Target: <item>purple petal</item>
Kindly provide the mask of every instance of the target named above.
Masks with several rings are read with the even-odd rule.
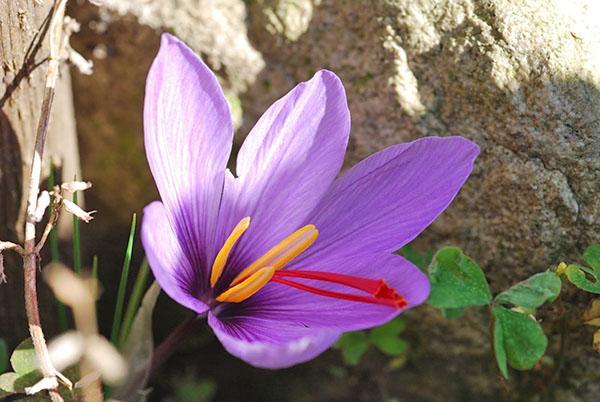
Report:
[[[328,330],[317,330],[294,326],[288,326],[274,321],[255,319],[247,317],[237,317],[221,320],[209,312],[208,322],[227,351],[237,357],[256,367],[273,369],[286,368],[312,359],[326,350],[339,339],[340,333]]]
[[[300,328],[320,329],[325,328],[340,332],[369,328],[383,324],[407,309],[415,307],[426,301],[430,287],[427,277],[419,269],[402,257],[394,254],[386,254],[368,258],[353,258],[345,260],[331,260],[326,264],[298,268],[338,273],[372,279],[382,279],[409,303],[402,309],[382,305],[344,300],[318,295],[277,283],[269,283],[255,295],[246,301],[237,305],[225,305],[220,317],[235,317],[244,316],[273,322],[272,326],[281,325],[294,325]],[[325,290],[357,294],[361,293],[339,285],[318,281],[289,278],[295,281]]]
[[[175,301],[199,314],[208,310],[208,306],[193,296],[198,278],[198,273],[193,267],[181,248],[176,235],[171,226],[167,213],[163,204],[159,202],[152,202],[144,210],[141,233],[142,241],[150,267],[161,288]]]
[[[208,284],[207,264],[213,259],[216,227],[226,165],[229,157],[233,135],[230,113],[217,79],[204,63],[183,43],[171,35],[163,34],[160,49],[153,63],[147,79],[144,115],[145,143],[148,161],[170,221],[181,244],[190,261],[199,270],[200,284]]]
[[[371,156],[352,168],[335,182],[306,223],[314,223],[320,232],[318,241],[300,257],[299,263],[303,265],[319,265],[330,259],[336,260],[395,251],[412,240],[432,222],[452,201],[470,174],[475,159],[479,152],[478,146],[462,137],[428,137],[410,143],[393,146]]]
[[[223,199],[221,243],[238,221],[246,216],[252,216],[250,227],[236,247],[233,266],[243,268],[298,228],[318,202],[336,177],[343,162],[350,126],[350,117],[344,89],[338,77],[330,71],[320,71],[309,81],[298,85],[292,91],[272,105],[261,118],[248,136],[240,150],[237,160],[238,179],[231,178],[226,181]],[[232,279],[236,272],[229,270],[225,279]]]

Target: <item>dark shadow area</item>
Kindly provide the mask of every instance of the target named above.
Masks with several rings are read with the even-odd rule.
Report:
[[[22,175],[22,163],[19,143],[11,124],[4,112],[0,110],[0,240],[18,241],[16,226],[21,203],[22,185],[21,179]],[[26,322],[22,295],[23,279],[20,257],[14,253],[9,251],[4,253],[4,263],[8,282],[0,285],[0,316],[12,324],[2,323],[2,336],[9,344],[9,348],[16,346],[18,339],[22,339],[26,331]]]
[[[21,202],[22,186],[21,178],[22,172],[22,163],[19,143],[11,124],[4,112],[0,110],[0,182],[2,190],[0,194],[0,235],[2,239],[16,241],[17,237],[16,224],[19,212]]]

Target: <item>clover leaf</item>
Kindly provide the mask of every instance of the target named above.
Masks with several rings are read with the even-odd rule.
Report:
[[[548,271],[533,275],[527,279],[512,286],[512,287],[496,296],[495,301],[501,304],[510,304],[521,307],[527,310],[532,311],[548,301],[554,301],[558,296],[561,290],[561,279],[553,272]]]
[[[429,276],[431,284],[431,291],[428,302],[432,306],[442,309],[461,309],[466,307],[490,304],[492,297],[488,284],[481,268],[457,247],[444,247],[436,253],[429,267]],[[449,314],[455,316],[459,312],[455,310]]]
[[[584,259],[590,267],[586,267],[575,264],[570,264],[566,269],[566,275],[569,281],[579,288],[591,293],[600,294],[600,244],[593,244],[586,249],[583,254]],[[589,277],[593,279],[592,281]]]
[[[533,368],[536,363],[541,359],[546,349],[548,341],[546,336],[538,322],[530,315],[504,308],[500,306],[493,307],[494,325],[494,348],[497,362],[502,375],[508,379],[508,373],[507,364],[516,369],[521,370],[527,370]]]

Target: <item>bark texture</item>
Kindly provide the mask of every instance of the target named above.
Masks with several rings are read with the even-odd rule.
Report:
[[[331,0],[236,0],[215,2],[209,7],[197,7],[196,1],[160,0],[141,2],[121,1],[119,8],[107,1],[108,9],[132,13],[142,22],[150,14],[153,25],[173,30],[211,62],[228,89],[232,110],[244,111],[239,140],[271,102],[321,68],[331,69],[341,77],[347,89],[353,124],[348,165],[385,146],[427,135],[462,135],[473,139],[483,148],[475,172],[454,204],[418,241],[421,248],[434,248],[446,243],[458,244],[484,267],[495,292],[565,259],[573,259],[589,244],[600,240],[600,32],[597,22],[600,15],[596,1],[420,0],[337,1]],[[568,292],[555,308],[541,312],[550,341],[547,360],[528,373],[513,372],[510,383],[501,383],[489,346],[486,312],[475,311],[456,321],[447,321],[426,307],[412,314],[413,347],[406,369],[392,374],[375,364],[357,375],[373,380],[358,393],[350,385],[346,394],[315,393],[310,400],[378,400],[392,396],[411,401],[548,400],[571,401],[593,401],[600,391],[597,379],[600,360],[591,345],[591,330],[582,326],[580,316],[589,298],[582,293]],[[152,54],[131,51],[126,55],[145,61],[135,76],[144,74]],[[228,23],[207,31],[201,21],[209,21],[219,14]],[[132,33],[130,18],[108,30]],[[143,88],[141,82],[131,98],[139,102]],[[119,60],[118,52],[104,65],[107,70]],[[146,32],[146,38],[157,45],[157,36]],[[229,49],[237,49],[235,58],[226,55]],[[88,103],[94,117],[101,113]],[[141,101],[134,111],[141,117]],[[102,131],[120,131],[108,125]],[[164,10],[182,10],[182,14],[170,13]],[[142,206],[133,201],[129,205],[138,209]]]
[[[45,60],[48,55],[48,46],[45,34],[49,15],[53,2],[49,1],[17,0],[1,0],[0,8],[0,238],[12,241],[21,241],[24,224],[25,194],[30,167],[45,81]],[[70,78],[68,70],[64,68],[58,83],[48,138],[46,159],[55,158],[61,161],[63,174],[71,177],[79,172],[79,163]],[[12,344],[27,336],[23,299],[23,274],[19,259],[7,253],[6,263],[8,283],[0,286],[0,336]],[[53,321],[54,302],[44,291],[40,305],[43,323],[51,325]]]

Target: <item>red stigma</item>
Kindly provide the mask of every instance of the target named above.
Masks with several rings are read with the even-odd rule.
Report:
[[[402,308],[408,305],[406,299],[400,295],[382,279],[375,280],[347,275],[332,273],[313,271],[287,270],[277,270],[271,280],[271,281],[323,296],[352,301],[384,305],[396,308]],[[368,293],[371,296],[338,292],[322,289],[287,279],[285,277],[297,278],[321,281],[338,284]]]

